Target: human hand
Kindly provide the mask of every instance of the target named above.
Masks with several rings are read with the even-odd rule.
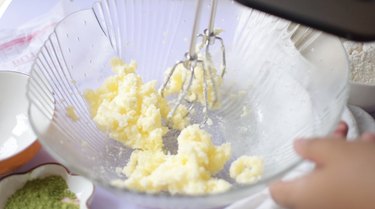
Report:
[[[315,162],[316,166],[312,172],[306,175],[291,181],[285,182],[281,181],[274,183],[270,186],[270,191],[273,198],[279,205],[287,208],[298,209],[375,209],[375,134],[364,134],[355,141],[345,141],[346,134],[348,129],[346,124],[340,123],[333,135],[329,137],[312,140],[297,140],[294,145],[295,151],[303,158]]]

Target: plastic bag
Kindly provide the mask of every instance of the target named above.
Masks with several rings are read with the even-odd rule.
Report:
[[[57,23],[67,15],[82,8],[82,2],[74,2],[70,0],[61,0],[56,2],[55,6],[45,13],[23,24],[16,28],[4,29],[0,30],[0,70],[7,71],[16,71],[25,73],[29,73],[33,62],[40,48],[51,33]],[[86,1],[84,6],[90,5],[92,1]],[[39,5],[35,5],[36,8],[30,8],[35,10]],[[16,12],[14,11],[6,11],[9,12]]]

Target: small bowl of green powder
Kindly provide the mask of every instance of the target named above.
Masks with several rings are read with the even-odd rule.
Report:
[[[81,176],[73,175],[64,167],[58,164],[44,164],[26,173],[9,175],[0,181],[0,189],[1,193],[0,200],[0,208],[5,209],[37,209],[41,208],[56,209],[87,209],[94,192],[94,187],[92,183]]]

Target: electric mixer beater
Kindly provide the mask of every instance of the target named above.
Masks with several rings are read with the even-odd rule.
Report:
[[[211,3],[211,9],[209,23],[207,30],[206,28],[203,33],[198,35],[198,37],[202,38],[202,44],[200,45],[200,49],[202,49],[208,64],[214,63],[212,61],[212,56],[210,52],[210,47],[215,44],[215,41],[219,41],[220,45],[222,62],[221,63],[221,75],[220,73],[221,78],[223,78],[226,70],[226,60],[225,47],[223,39],[219,36],[218,37],[219,32],[215,31],[214,24],[216,15],[218,0],[212,0]],[[207,65],[209,66],[206,66],[211,79],[210,81],[212,82],[214,94],[214,99],[213,103],[216,104],[219,96],[218,97],[218,92],[216,87],[216,83],[214,79],[211,78],[215,77],[213,75],[212,65]]]
[[[202,125],[206,124],[208,120],[208,109],[216,104],[218,100],[218,86],[215,77],[216,72],[213,71],[214,66],[212,61],[212,57],[210,52],[210,48],[217,40],[220,44],[221,54],[221,69],[220,78],[224,76],[226,69],[225,48],[223,39],[221,38],[215,30],[214,25],[217,7],[217,0],[211,0],[211,6],[210,17],[207,30],[206,28],[203,33],[197,35],[201,14],[202,0],[197,0],[196,4],[195,17],[190,42],[189,50],[185,55],[185,60],[179,61],[172,67],[160,89],[160,93],[164,98],[165,92],[177,67],[182,66],[191,74],[183,81],[182,88],[173,107],[168,116],[168,121],[175,115],[178,108],[181,105],[188,94],[194,80],[197,66],[203,68],[203,92],[204,100],[203,109],[204,115],[201,124]],[[208,98],[208,92],[209,90],[208,83],[209,81],[212,87],[213,97],[211,104]],[[190,104],[188,110],[188,114],[191,112],[195,105],[194,101],[189,101]],[[198,49],[196,43],[197,37],[201,38],[202,42],[199,44]],[[202,56],[200,56],[196,51],[203,51]]]
[[[318,29],[351,39],[360,40],[371,40],[375,39],[374,23],[373,18],[375,13],[371,12],[371,8],[374,8],[374,4],[368,3],[365,4],[361,1],[353,1],[345,0],[341,5],[339,0],[324,3],[318,1],[298,0],[288,0],[285,3],[271,0],[235,0],[240,3],[250,7],[308,25]],[[208,110],[211,105],[208,96],[209,87],[208,83],[213,87],[209,90],[213,91],[212,100],[212,104],[216,104],[219,98],[217,81],[214,80],[215,73],[210,48],[215,42],[219,42],[221,51],[221,71],[220,76],[222,79],[226,71],[226,60],[224,42],[222,38],[218,36],[219,33],[215,31],[214,25],[218,0],[211,0],[211,9],[208,27],[202,33],[197,36],[197,32],[201,14],[202,0],[197,0],[195,15],[189,51],[185,54],[185,59],[176,63],[169,72],[160,90],[161,96],[166,96],[165,91],[179,65],[188,70],[190,75],[183,81],[182,88],[172,109],[168,116],[168,121],[172,118],[181,104],[186,101],[188,102],[188,115],[194,108],[196,102],[186,99],[197,72],[196,68],[200,66],[203,70],[203,109],[204,117],[201,125],[205,124],[208,119]],[[349,8],[353,11],[355,16],[353,17],[346,12]],[[196,47],[196,41],[197,37],[201,38],[201,44]],[[307,31],[301,34],[307,37],[311,34]],[[298,24],[295,29],[298,30]],[[298,49],[298,42],[296,46]]]

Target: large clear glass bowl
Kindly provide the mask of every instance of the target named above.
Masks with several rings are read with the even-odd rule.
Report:
[[[230,161],[218,176],[235,184],[226,193],[198,196],[172,195],[166,193],[160,194],[147,194],[111,187],[110,180],[121,178],[116,171],[126,164],[132,150],[111,139],[97,129],[95,123],[91,120],[86,102],[82,96],[86,89],[98,87],[112,73],[108,61],[115,56],[119,56],[128,62],[134,59],[138,64],[138,72],[145,81],[154,80],[162,81],[165,70],[183,57],[188,48],[194,12],[194,1],[186,0],[160,0],[156,1],[136,0],[106,0],[95,4],[92,9],[80,11],[67,17],[59,23],[40,51],[32,68],[28,88],[28,97],[30,101],[29,115],[31,123],[42,144],[53,156],[74,171],[79,173],[134,203],[153,208],[213,208],[227,205],[262,189],[272,180],[280,177],[302,161],[294,152],[292,146],[293,140],[297,137],[319,136],[328,134],[336,125],[347,100],[347,90],[348,64],[344,49],[338,38],[302,27],[280,19],[249,9],[227,0],[219,1],[216,22],[216,27],[224,29],[220,35],[225,41],[227,56],[227,71],[221,91],[221,109],[209,113],[215,124],[206,128],[212,134],[216,145],[227,141],[232,144],[232,156]],[[264,175],[260,181],[251,185],[237,185],[229,178],[228,171],[229,163],[243,154],[263,156],[265,162]],[[200,29],[205,29],[208,22],[209,1],[205,1]],[[75,123],[65,114],[68,106],[74,107],[80,119]],[[218,58],[220,54],[216,46],[211,48],[214,57]]]

